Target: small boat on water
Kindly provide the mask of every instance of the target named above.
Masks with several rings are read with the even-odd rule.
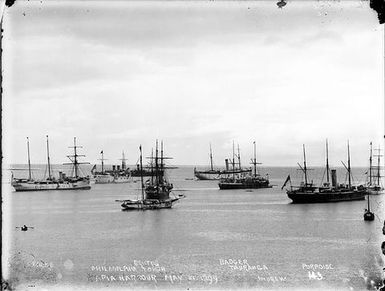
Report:
[[[375,149],[378,153],[375,155],[373,155],[372,150],[372,142],[370,142],[370,147],[369,168],[367,174],[368,172],[367,192],[369,194],[379,194],[383,193],[384,188],[381,184],[381,173],[380,158],[382,155],[380,154],[381,150],[380,148],[376,149]],[[378,158],[377,159],[377,165],[373,167],[373,156]]]
[[[256,157],[256,144],[254,140],[254,157],[251,163],[254,167],[254,174],[250,168],[246,170],[241,168],[241,161],[239,147],[238,145],[238,156],[237,154],[239,170],[235,168],[235,161],[234,144],[233,148],[232,171],[227,171],[227,176],[221,178],[218,185],[221,190],[232,189],[250,189],[269,188],[273,187],[269,183],[268,174],[265,178],[259,174],[257,170],[257,164],[262,164],[257,162]]]
[[[124,154],[124,152],[122,152],[122,165],[114,165],[112,166],[112,170],[106,170],[104,166],[104,161],[106,160],[104,157],[104,151],[102,150],[100,154],[101,154],[101,171],[96,171],[96,165],[92,168],[91,173],[92,173],[95,180],[95,184],[99,184],[120,183],[126,183],[131,182],[129,169],[126,166]]]
[[[223,172],[222,170],[218,169],[214,169],[213,160],[213,158],[211,144],[210,145],[210,168],[206,170],[196,170],[198,169],[194,168],[194,176],[199,180],[219,180],[221,175]]]
[[[287,178],[282,188],[283,189],[289,181],[290,183],[290,188],[287,192],[288,197],[295,203],[320,203],[344,201],[363,200],[365,199],[366,190],[363,185],[357,186],[353,186],[351,181],[352,179],[350,163],[350,157],[349,142],[348,145],[348,165],[343,164],[347,171],[348,179],[348,184],[338,184],[336,170],[330,170],[328,160],[328,145],[326,141],[326,166],[327,182],[320,187],[315,186],[312,181],[309,183],[308,174],[308,170],[306,162],[305,145],[303,147],[304,162],[303,167],[298,164],[304,175],[304,181],[298,186],[291,186],[290,174]],[[332,184],[329,183],[329,170],[331,173]]]
[[[367,195],[367,210],[366,208],[364,213],[363,217],[364,215],[364,220],[367,221],[373,221],[375,218],[375,216],[373,212],[371,212],[370,207],[370,195]]]
[[[172,208],[173,204],[182,198],[184,198],[184,194],[177,197],[170,197],[171,192],[172,194],[173,185],[166,179],[165,172],[166,167],[164,161],[171,158],[163,156],[163,142],[161,143],[160,154],[158,148],[158,141],[156,144],[155,157],[151,155],[151,176],[145,183],[143,179],[143,174],[141,177],[141,199],[135,200],[118,200],[118,202],[122,202],[121,207],[125,210],[151,210],[167,208]],[[142,156],[142,149],[140,145],[140,172],[143,173]]]
[[[77,154],[77,148],[82,148],[76,145],[76,137],[74,137],[74,155],[67,156],[71,161],[71,165],[73,166],[72,171],[73,176],[66,176],[63,172],[59,172],[59,177],[58,179],[54,177],[52,171],[50,161],[49,150],[48,135],[47,138],[47,158],[48,178],[41,180],[36,180],[32,178],[30,159],[29,143],[29,139],[27,136],[28,162],[28,172],[29,174],[28,179],[20,179],[12,177],[12,181],[11,184],[16,192],[27,191],[34,191],[57,190],[86,190],[91,188],[90,184],[90,180],[89,176],[80,176],[80,172],[79,165],[84,163],[80,163],[77,158],[84,155]]]

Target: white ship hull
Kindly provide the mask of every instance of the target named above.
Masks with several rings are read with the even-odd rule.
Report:
[[[82,180],[74,181],[56,181],[58,182],[50,181],[45,182],[39,181],[29,181],[25,182],[13,181],[12,185],[17,192],[26,191],[36,191],[59,190],[87,190],[91,188],[90,181],[86,179]]]
[[[113,183],[129,183],[132,179],[129,178],[131,177],[125,176],[116,176],[118,177],[114,177]]]
[[[95,184],[105,184],[112,183],[114,179],[114,177],[110,175],[106,174],[107,175],[95,175]]]
[[[95,175],[95,184],[100,184],[119,183],[128,183],[131,181],[129,176],[114,176],[110,175],[106,174],[108,175]]]

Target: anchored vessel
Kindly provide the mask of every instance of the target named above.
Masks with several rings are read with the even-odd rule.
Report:
[[[348,165],[343,164],[347,171],[348,177],[348,184],[337,184],[337,177],[336,170],[330,170],[328,160],[328,145],[326,141],[326,168],[327,182],[320,187],[315,186],[313,182],[309,182],[308,177],[308,171],[306,162],[305,145],[303,145],[303,150],[304,160],[303,167],[299,164],[298,164],[304,175],[304,181],[298,186],[291,186],[290,175],[287,178],[282,188],[285,187],[286,183],[290,181],[290,188],[287,192],[288,197],[295,203],[314,203],[337,202],[342,201],[365,200],[365,187],[361,185],[359,186],[353,186],[351,182],[352,178],[351,177],[350,156],[349,143],[348,146]],[[331,173],[332,184],[329,183],[329,170]]]
[[[372,150],[372,141],[370,144],[370,150],[369,165],[368,176],[369,180],[367,184],[367,193],[370,194],[380,194],[384,189],[382,185],[381,184],[381,177],[382,177],[380,173],[381,169],[380,164],[380,158],[382,155],[380,154],[381,148],[375,149],[378,153],[375,155],[373,155]],[[373,156],[378,158],[377,159],[377,166],[373,166]]]
[[[370,207],[370,195],[367,195],[367,209],[365,209],[364,216],[364,220],[367,221],[373,221],[375,218],[375,216],[373,212],[371,212]]]
[[[194,176],[199,180],[218,180],[220,179],[220,175],[224,172],[219,169],[214,169],[213,160],[213,158],[211,144],[210,145],[210,169],[204,170],[196,170],[198,169],[194,168]]]
[[[257,170],[257,164],[262,164],[257,162],[256,157],[256,144],[254,140],[254,157],[251,161],[251,163],[254,167],[254,174],[251,169],[241,169],[241,161],[239,147],[238,145],[238,156],[237,154],[239,170],[235,168],[235,162],[234,143],[233,147],[232,171],[227,171],[227,176],[220,179],[219,186],[220,190],[231,189],[246,189],[269,188],[273,187],[269,183],[268,174],[266,177],[262,177]],[[226,164],[226,168],[228,168],[227,163]]]
[[[125,210],[150,210],[166,208],[171,208],[174,203],[182,198],[182,196],[171,198],[170,195],[173,188],[172,184],[168,182],[164,174],[166,169],[164,160],[171,158],[163,156],[163,143],[162,141],[159,155],[158,142],[156,143],[155,157],[151,154],[151,176],[145,183],[143,179],[143,175],[141,175],[141,199],[135,200],[118,200],[118,202],[122,202],[121,207]],[[142,156],[142,149],[140,145],[140,172],[143,173]]]
[[[77,154],[77,148],[82,148],[76,145],[76,137],[74,137],[74,155],[66,156],[72,161],[69,164],[73,165],[72,172],[72,176],[66,176],[63,172],[59,172],[59,178],[57,179],[53,176],[50,161],[49,150],[48,135],[47,138],[47,158],[48,178],[44,180],[36,180],[32,179],[31,170],[30,157],[29,144],[29,140],[27,136],[28,162],[28,170],[29,174],[28,179],[21,179],[13,178],[11,184],[17,192],[22,191],[33,191],[56,190],[70,190],[91,189],[89,177],[82,177],[78,174],[80,174],[79,164],[86,164],[78,162],[78,157],[85,156]]]
[[[122,152],[122,162],[121,166],[119,165],[114,165],[112,166],[112,170],[106,170],[104,167],[104,162],[106,159],[104,158],[104,154],[103,149],[100,154],[101,154],[101,170],[100,172],[96,171],[96,166],[95,164],[91,171],[95,179],[95,183],[98,184],[121,183],[126,183],[130,182],[130,174],[129,170],[126,166],[124,152]]]

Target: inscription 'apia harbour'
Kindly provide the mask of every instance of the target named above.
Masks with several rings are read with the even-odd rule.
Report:
[[[188,274],[172,274],[166,273],[166,268],[160,265],[158,261],[150,261],[134,260],[132,263],[120,266],[104,265],[94,265],[90,266],[91,273],[87,274],[89,282],[148,282],[158,283],[159,282],[167,282],[173,284],[187,282],[199,282],[207,284],[214,284],[218,283],[218,279],[217,275],[207,274],[192,275]]]

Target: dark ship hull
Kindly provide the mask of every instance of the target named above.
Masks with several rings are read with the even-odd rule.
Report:
[[[131,177],[142,177],[140,176],[147,177],[151,177],[152,175],[156,175],[156,173],[155,172],[151,172],[151,170],[147,170],[143,169],[142,171],[138,170],[132,170],[130,173]],[[163,175],[163,171],[159,170],[157,171],[159,171],[159,175]]]
[[[348,191],[324,192],[314,192],[310,193],[294,191],[287,191],[288,197],[295,203],[322,203],[337,202],[346,201],[365,200],[365,194],[366,194],[365,190],[350,190]]]
[[[272,186],[265,183],[261,184],[262,183],[230,183],[224,182],[218,184],[220,189],[222,190],[237,189],[252,189],[267,188],[271,188]]]
[[[172,208],[174,202],[178,201],[180,199],[167,199],[163,200],[155,199],[146,199],[144,200],[128,200],[124,201],[121,205],[124,211],[125,210],[152,210],[161,209]]]
[[[253,189],[266,188],[270,188],[273,186],[269,185],[269,180],[262,178],[256,178],[258,179],[252,178],[246,178],[244,179],[236,179],[235,181],[232,179],[225,179],[221,180],[218,185],[221,190],[236,189]]]
[[[364,220],[367,221],[372,221],[376,218],[375,217],[374,213],[370,212],[371,211],[366,211],[364,214]]]

